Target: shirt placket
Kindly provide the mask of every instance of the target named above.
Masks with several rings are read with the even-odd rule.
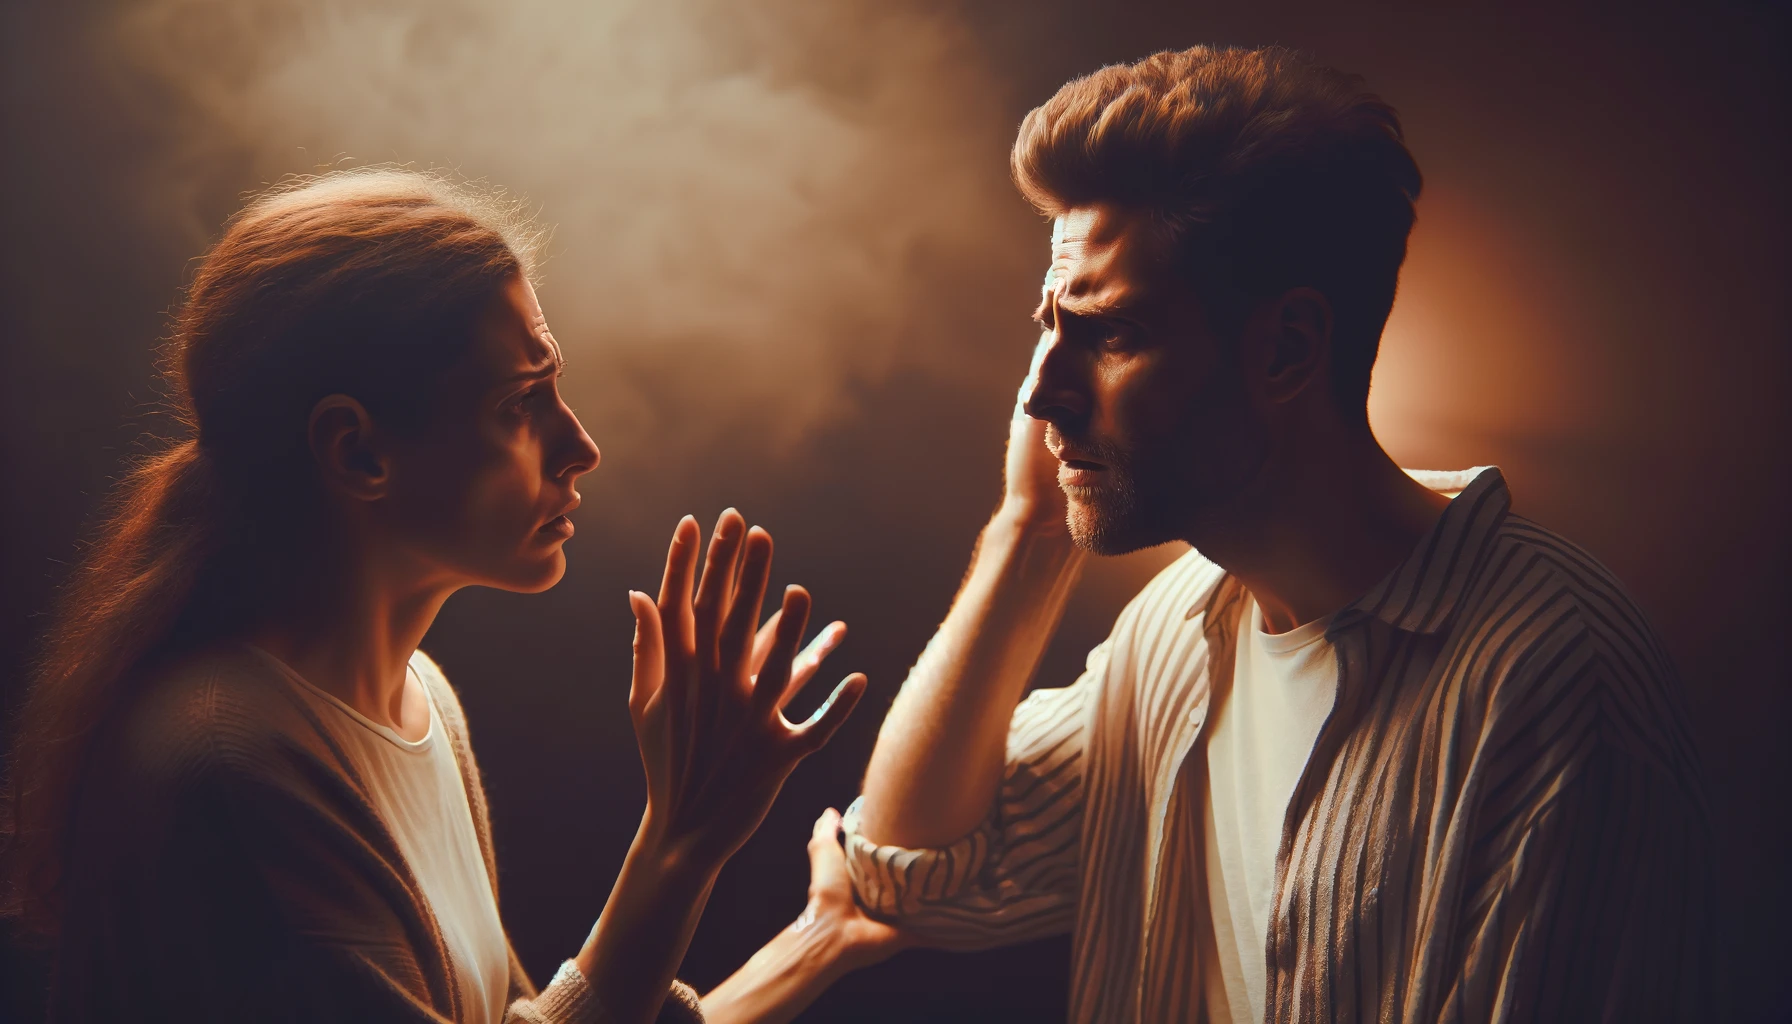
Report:
[[[1229,576],[1221,581],[1203,608],[1203,651],[1194,661],[1187,684],[1198,688],[1194,705],[1173,724],[1174,731],[1167,778],[1159,778],[1153,790],[1159,795],[1150,808],[1149,855],[1146,901],[1148,916],[1140,952],[1140,969],[1149,972],[1154,959],[1151,947],[1158,923],[1165,918],[1159,903],[1169,865],[1168,845],[1172,841],[1168,815],[1176,800],[1189,800],[1196,795],[1186,793],[1186,762],[1207,723],[1216,673],[1232,671],[1234,645],[1228,638],[1236,634],[1242,587]],[[1147,982],[1138,987],[1140,998],[1157,987]],[[1150,1019],[1141,1005],[1136,1011],[1140,1020]]]

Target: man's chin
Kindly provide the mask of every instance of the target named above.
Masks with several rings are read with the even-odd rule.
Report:
[[[1119,556],[1167,542],[1175,537],[1157,535],[1160,531],[1148,530],[1134,517],[1073,499],[1069,502],[1067,522],[1073,542],[1082,549],[1098,556]]]

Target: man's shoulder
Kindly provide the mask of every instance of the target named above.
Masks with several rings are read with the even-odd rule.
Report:
[[[1682,765],[1693,760],[1680,679],[1647,617],[1615,575],[1586,550],[1554,532],[1518,515],[1506,516],[1466,604],[1467,616],[1453,630],[1464,649],[1480,652],[1478,669],[1493,711],[1524,719],[1581,699],[1592,710],[1607,746]]]
[[[1580,632],[1603,646],[1614,644],[1648,651],[1652,659],[1659,654],[1659,643],[1645,615],[1619,579],[1590,552],[1559,534],[1521,516],[1508,514],[1501,524],[1469,601],[1470,628],[1479,630],[1522,614],[1555,630]]]
[[[1182,625],[1196,616],[1225,574],[1222,568],[1195,549],[1190,548],[1161,570],[1131,599],[1123,610],[1116,625],[1133,629],[1154,630]]]

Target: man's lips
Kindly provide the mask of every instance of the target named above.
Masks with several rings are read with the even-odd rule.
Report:
[[[1104,480],[1107,468],[1104,464],[1084,457],[1073,450],[1061,447],[1053,453],[1059,460],[1058,480],[1061,486],[1076,488],[1099,486]]]

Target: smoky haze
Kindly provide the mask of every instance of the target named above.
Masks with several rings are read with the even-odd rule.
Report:
[[[196,249],[217,231],[211,189],[194,190],[195,171],[218,167],[270,181],[292,172],[380,160],[447,168],[524,196],[556,230],[541,280],[544,307],[575,368],[567,387],[599,443],[687,450],[748,419],[767,438],[788,445],[840,415],[847,384],[911,364],[933,372],[990,372],[997,362],[962,342],[982,336],[1023,337],[1025,283],[1036,271],[986,240],[1013,235],[1030,218],[1007,184],[1003,154],[1011,134],[1001,90],[955,20],[911,4],[526,0],[501,6],[467,1],[294,3],[275,0],[152,0],[121,12],[99,42],[179,96],[186,116],[168,134],[142,199],[183,222]],[[663,364],[684,368],[675,404],[646,400],[637,373]]]

